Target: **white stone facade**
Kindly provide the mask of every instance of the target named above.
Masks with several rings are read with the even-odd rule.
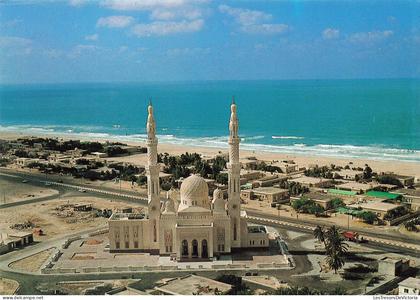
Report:
[[[130,213],[126,214],[117,213],[112,215],[109,220],[109,231],[110,251],[116,252],[121,251],[126,252],[130,251],[149,252],[161,255],[171,255],[178,260],[211,259],[217,254],[230,253],[234,248],[253,247],[269,247],[268,234],[262,225],[259,230],[255,230],[255,226],[248,226],[244,212],[241,213],[240,190],[240,172],[238,122],[235,103],[231,104],[231,116],[229,124],[230,133],[229,140],[229,161],[227,165],[229,178],[228,185],[228,201],[223,200],[223,191],[216,189],[210,202],[208,185],[204,179],[197,175],[192,175],[183,181],[180,190],[181,198],[179,203],[170,198],[168,198],[161,209],[159,191],[159,166],[157,162],[157,147],[158,141],[155,134],[156,130],[152,105],[148,106],[147,134],[148,162],[146,168],[148,187],[148,216]]]

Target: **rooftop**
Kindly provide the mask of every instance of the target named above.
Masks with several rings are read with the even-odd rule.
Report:
[[[343,190],[335,189],[328,189],[328,194],[338,195],[351,196],[357,195],[357,193],[352,191]]]
[[[401,195],[393,193],[378,191],[369,191],[365,194],[368,196],[375,197],[375,198],[388,199],[396,199],[400,197],[401,197]]]
[[[252,190],[253,192],[267,194],[275,194],[288,192],[288,190],[287,189],[283,189],[274,187],[261,187],[253,189]]]
[[[366,210],[372,210],[386,212],[394,209],[398,207],[399,207],[399,205],[383,202],[368,202],[366,203],[362,203],[350,205],[348,207],[358,208],[359,207]]]
[[[420,285],[420,278],[419,278],[410,277],[400,282],[399,285],[412,288],[416,288],[419,289]]]
[[[302,177],[292,178],[294,179],[289,179],[289,181],[304,184],[316,184],[318,183],[331,181],[331,179],[328,179],[315,177],[301,176]]]
[[[405,189],[400,189],[393,192],[398,193],[399,193],[399,194],[412,196],[416,197],[420,197],[420,189],[407,189],[403,188]]]
[[[32,235],[32,233],[30,232],[11,232],[13,233],[9,233],[9,237],[16,237],[20,238],[25,237]]]
[[[302,196],[310,199],[313,200],[328,201],[334,199],[334,197],[330,195],[321,193],[317,193],[313,192],[314,193],[307,193]]]
[[[355,190],[365,190],[372,189],[379,186],[379,184],[373,183],[368,184],[356,182],[349,182],[338,185],[337,184],[337,188],[341,188]]]

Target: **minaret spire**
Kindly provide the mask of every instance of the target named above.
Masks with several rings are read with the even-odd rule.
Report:
[[[156,126],[153,114],[153,107],[150,101],[148,108],[148,114],[146,127],[147,131],[147,149],[148,159],[146,167],[147,182],[148,192],[148,212],[151,226],[149,239],[150,237],[151,244],[155,249],[159,248],[158,239],[159,237],[158,230],[160,214],[160,198],[159,175],[159,171],[160,167],[157,161],[157,148],[158,140],[156,136]]]
[[[230,121],[229,124],[229,161],[227,165],[228,169],[228,211],[231,218],[232,234],[233,239],[232,243],[232,247],[241,247],[241,231],[240,208],[240,170],[241,168],[239,160],[239,146],[240,140],[238,132],[239,124],[237,116],[237,107],[233,98],[232,100]]]

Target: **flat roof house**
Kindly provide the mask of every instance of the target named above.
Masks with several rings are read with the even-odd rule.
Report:
[[[336,186],[336,189],[351,191],[358,193],[365,193],[372,190],[380,185],[375,183],[364,184],[366,183],[352,182],[348,182],[346,183],[340,184]]]
[[[377,218],[383,219],[386,214],[391,211],[397,209],[401,206],[399,205],[383,202],[368,202],[366,203],[362,203],[350,205],[347,206],[349,207],[356,208],[360,208],[366,211],[369,211],[374,213],[379,217]]]
[[[319,178],[315,177],[302,176],[296,178],[290,179],[287,181],[292,182],[298,183],[301,185],[309,188],[310,187],[326,188],[331,186],[332,184],[332,179]]]
[[[402,281],[398,284],[398,295],[420,295],[420,278],[419,278],[410,277]]]
[[[261,187],[259,188],[243,190],[241,192],[241,198],[245,199],[246,200],[256,200],[267,201],[270,203],[277,202],[275,203],[283,202],[287,202],[289,198],[289,191],[286,189],[277,188],[273,187]]]

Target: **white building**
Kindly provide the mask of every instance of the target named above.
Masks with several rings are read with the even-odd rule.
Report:
[[[410,277],[402,281],[398,284],[398,288],[399,292],[398,295],[420,295],[420,278],[419,278]]]
[[[265,227],[248,226],[245,212],[241,212],[240,187],[240,172],[238,122],[235,103],[232,103],[229,127],[230,133],[229,139],[228,186],[228,199],[225,203],[222,191],[218,189],[214,190],[212,202],[208,197],[209,189],[205,180],[197,175],[192,175],[184,180],[180,188],[180,204],[169,198],[164,205],[164,210],[160,206],[159,167],[157,160],[157,147],[158,141],[155,135],[156,130],[152,105],[148,106],[147,135],[148,161],[146,166],[148,193],[148,216],[136,214],[113,214],[109,220],[109,229],[110,251],[137,251],[174,256],[177,260],[188,259],[212,259],[215,254],[229,253],[234,249],[245,247],[268,247],[268,236]]]

